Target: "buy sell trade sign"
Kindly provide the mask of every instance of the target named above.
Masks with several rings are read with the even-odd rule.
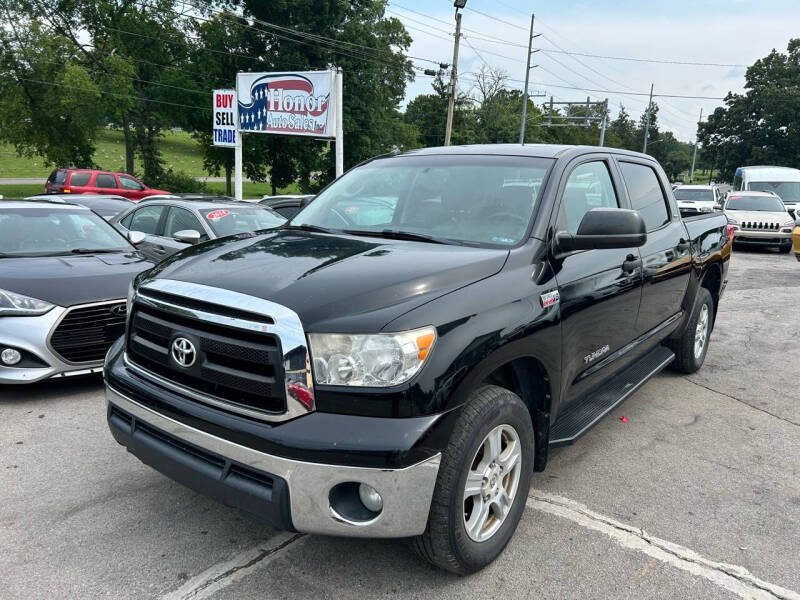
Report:
[[[235,90],[213,90],[213,145],[218,146],[235,147],[237,140],[237,108],[236,94]]]

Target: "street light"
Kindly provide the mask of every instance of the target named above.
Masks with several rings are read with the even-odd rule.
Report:
[[[468,0],[455,0],[454,3],[454,7],[457,9],[464,9],[466,5],[467,1]]]

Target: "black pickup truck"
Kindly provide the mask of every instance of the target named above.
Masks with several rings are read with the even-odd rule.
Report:
[[[571,443],[667,365],[688,373],[702,366],[726,281],[731,235],[722,213],[683,222],[663,169],[648,155],[604,148],[539,145],[488,145],[426,149],[369,160],[330,185],[289,223],[278,230],[236,235],[191,247],[136,278],[129,294],[127,332],[108,352],[105,369],[108,424],[116,440],[145,463],[189,487],[282,529],[343,536],[412,537],[419,553],[434,564],[457,573],[475,572],[495,559],[513,535],[523,511],[533,472],[545,469],[549,447]]]

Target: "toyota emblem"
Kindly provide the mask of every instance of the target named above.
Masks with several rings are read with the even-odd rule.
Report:
[[[171,347],[171,354],[176,363],[182,367],[187,368],[192,366],[196,362],[197,353],[194,344],[189,340],[183,337],[178,337],[173,340]]]

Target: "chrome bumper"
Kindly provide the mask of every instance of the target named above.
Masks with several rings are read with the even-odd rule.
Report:
[[[127,397],[106,385],[106,401],[146,424],[182,441],[262,472],[282,478],[288,483],[291,518],[294,528],[301,532],[341,536],[368,537],[405,537],[424,533],[441,457],[440,453],[424,461],[402,469],[379,469],[304,462],[267,454],[209,434],[158,413]],[[329,497],[331,489],[338,484],[347,482],[365,483],[376,489],[383,497],[383,509],[378,516],[368,521],[351,521],[336,513],[331,507]]]
[[[26,351],[44,361],[49,366],[35,367],[9,367],[0,365],[0,384],[26,384],[50,378],[97,373],[102,372],[102,361],[77,365],[66,363],[50,349],[48,340],[51,333],[66,312],[66,308],[57,306],[41,316],[9,316],[0,318],[0,347],[7,346]]]

